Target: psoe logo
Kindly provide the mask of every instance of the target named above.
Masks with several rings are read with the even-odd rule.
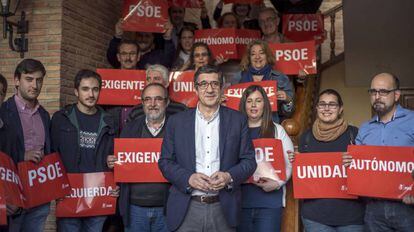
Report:
[[[405,186],[404,184],[400,184],[398,188],[399,190],[404,191],[411,191],[413,186]]]

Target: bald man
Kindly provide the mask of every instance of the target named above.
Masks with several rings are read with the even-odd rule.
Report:
[[[414,111],[403,108],[398,103],[401,93],[399,87],[399,80],[395,75],[388,73],[382,73],[373,77],[369,91],[371,103],[373,109],[376,114],[372,119],[362,125],[358,133],[356,140],[356,145],[394,146],[414,146]],[[407,204],[412,197],[406,196],[403,203],[402,201],[394,201],[379,199],[370,199],[367,203],[365,217],[365,223],[368,231],[376,232],[379,231],[383,232],[388,231],[413,232],[414,226],[414,207]]]

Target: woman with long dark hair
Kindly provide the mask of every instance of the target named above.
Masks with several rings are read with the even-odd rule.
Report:
[[[265,138],[272,138],[281,139],[285,158],[287,180],[285,181],[263,177],[252,184],[244,184],[242,187],[242,217],[240,226],[237,230],[240,232],[266,232],[270,231],[275,232],[280,231],[282,210],[285,205],[285,189],[284,185],[291,175],[291,166],[288,160],[288,152],[293,152],[293,145],[291,140],[281,125],[273,122],[270,102],[263,88],[257,85],[250,85],[244,92],[240,101],[239,110],[248,117],[248,123],[250,135],[252,139]]]

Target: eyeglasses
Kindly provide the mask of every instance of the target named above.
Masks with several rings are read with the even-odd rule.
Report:
[[[216,89],[220,88],[221,84],[219,81],[213,81],[209,82],[205,81],[201,81],[203,82],[196,83],[196,86],[200,87],[199,88],[203,90],[207,89],[209,85],[213,88],[211,89]]]
[[[130,53],[124,52],[123,52],[119,53],[119,54],[124,57],[129,56],[135,56],[139,53],[133,52],[128,52]]]
[[[380,90],[373,89],[369,89],[368,92],[371,96],[377,96],[375,95],[379,94],[379,96],[386,96],[390,94],[392,92],[398,90],[396,89],[389,89],[391,90],[383,89],[378,89]]]
[[[263,20],[259,20],[259,25],[264,25],[265,23],[270,24],[268,23],[276,22],[277,17],[269,17]]]
[[[160,96],[155,96],[157,97],[146,97],[143,99],[143,103],[145,104],[149,104],[153,102],[153,101],[158,104],[159,103],[160,103],[166,100],[167,99]]]
[[[328,103],[322,102],[318,102],[320,103],[317,103],[316,107],[319,109],[326,109],[324,108],[328,107],[328,109],[334,109],[338,108],[339,104],[337,103],[332,102]]]
[[[194,57],[197,58],[201,57],[205,57],[209,55],[207,52],[202,52],[204,53],[194,53]]]

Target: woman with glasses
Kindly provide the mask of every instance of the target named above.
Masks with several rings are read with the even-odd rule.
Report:
[[[195,43],[194,43],[191,50],[189,59],[186,64],[185,64],[181,70],[182,71],[192,70],[196,71],[201,67],[208,64],[212,64],[213,63],[213,59],[212,54],[207,44],[206,44],[202,42],[197,42]]]
[[[273,69],[275,62],[275,58],[270,49],[267,43],[261,40],[256,40],[249,44],[243,57],[240,64],[242,70],[241,75],[240,83],[265,81],[270,80],[277,80],[277,85],[278,113],[273,115],[273,120],[278,123],[291,114],[294,110],[293,103],[294,93],[292,84],[286,75]]]
[[[300,138],[299,149],[299,153],[320,152],[346,152],[348,144],[353,144],[358,132],[357,128],[348,124],[346,120],[342,117],[343,113],[343,102],[338,92],[332,89],[326,89],[319,94],[318,100],[316,106],[316,119],[313,124],[312,128],[303,133]],[[363,232],[365,205],[359,200],[337,199],[308,199],[303,201],[301,209],[302,221],[306,232],[317,232],[321,231],[334,232]],[[290,162],[294,162],[294,158],[295,154],[289,153]]]
[[[252,184],[246,184],[242,185],[242,216],[241,223],[237,231],[242,232],[275,232],[280,231],[282,210],[285,205],[285,186],[286,181],[276,180],[263,177]],[[263,88],[257,85],[250,85],[244,92],[240,101],[239,110],[248,117],[248,123],[250,135],[252,139],[267,138],[273,138],[280,139],[282,142],[286,166],[286,174],[287,180],[290,178],[292,169],[288,157],[288,152],[293,151],[293,145],[291,140],[281,125],[274,123],[272,120],[271,108],[269,100]]]

